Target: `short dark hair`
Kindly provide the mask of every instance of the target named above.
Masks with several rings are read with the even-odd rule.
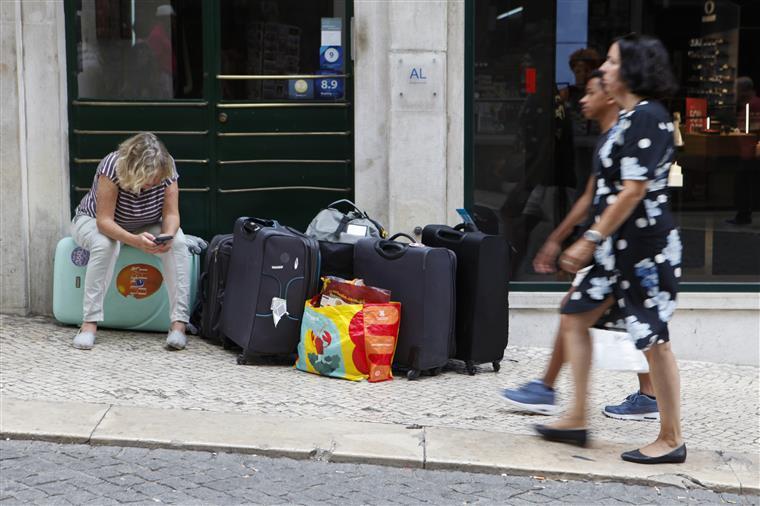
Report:
[[[665,99],[671,97],[678,89],[678,85],[674,76],[668,53],[661,41],[655,37],[633,33],[618,38],[614,41],[618,44],[621,59],[620,68],[620,74],[621,78],[631,92],[644,98]]]
[[[569,67],[572,69],[577,62],[585,62],[589,64],[591,68],[598,68],[602,60],[598,52],[592,48],[582,48],[575,51],[570,55],[569,62]]]
[[[588,80],[594,79],[595,78],[602,79],[604,74],[601,70],[597,69],[595,69],[588,75]]]
[[[750,77],[746,76],[741,76],[736,79],[736,86],[737,92],[751,93],[755,91],[754,86],[754,82]]]

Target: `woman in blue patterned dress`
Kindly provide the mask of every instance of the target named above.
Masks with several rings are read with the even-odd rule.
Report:
[[[560,257],[560,267],[572,273],[592,263],[591,269],[563,307],[560,327],[572,367],[575,386],[574,405],[562,419],[549,426],[538,425],[535,429],[547,439],[584,444],[587,438],[586,402],[591,355],[590,326],[625,330],[647,356],[660,412],[661,430],[656,441],[640,449],[623,453],[624,460],[640,463],[680,463],[686,459],[686,447],[682,440],[680,424],[680,382],[677,364],[669,342],[668,322],[673,315],[679,278],[681,274],[681,240],[671,211],[667,185],[669,169],[674,156],[673,125],[668,112],[659,101],[675,91],[676,87],[666,50],[660,41],[649,36],[629,35],[614,41],[602,67],[604,87],[622,108],[619,119],[597,153],[600,165],[593,204],[595,224]]]

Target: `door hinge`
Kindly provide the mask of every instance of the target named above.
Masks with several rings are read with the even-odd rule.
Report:
[[[351,61],[355,61],[356,44],[355,29],[355,18],[352,16],[350,19],[350,38],[351,46],[350,57]]]

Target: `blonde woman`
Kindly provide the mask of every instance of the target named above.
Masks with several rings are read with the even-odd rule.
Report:
[[[103,307],[105,295],[112,279],[115,263],[122,243],[160,257],[169,297],[172,323],[166,342],[168,349],[180,350],[186,346],[185,325],[189,317],[190,257],[184,236],[180,228],[178,175],[172,158],[161,141],[152,133],[142,132],[122,142],[117,150],[107,155],[99,164],[90,190],[83,198],[76,210],[71,229],[75,242],[90,253],[86,274],[83,307],[83,323],[72,344],[75,348],[87,350],[94,346],[98,322],[104,320]]]

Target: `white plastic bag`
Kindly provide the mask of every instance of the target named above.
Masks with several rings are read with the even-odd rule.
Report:
[[[631,371],[639,373],[649,373],[648,363],[642,351],[637,349],[629,335],[624,332],[592,328],[590,331],[593,345],[593,367],[608,370]]]

